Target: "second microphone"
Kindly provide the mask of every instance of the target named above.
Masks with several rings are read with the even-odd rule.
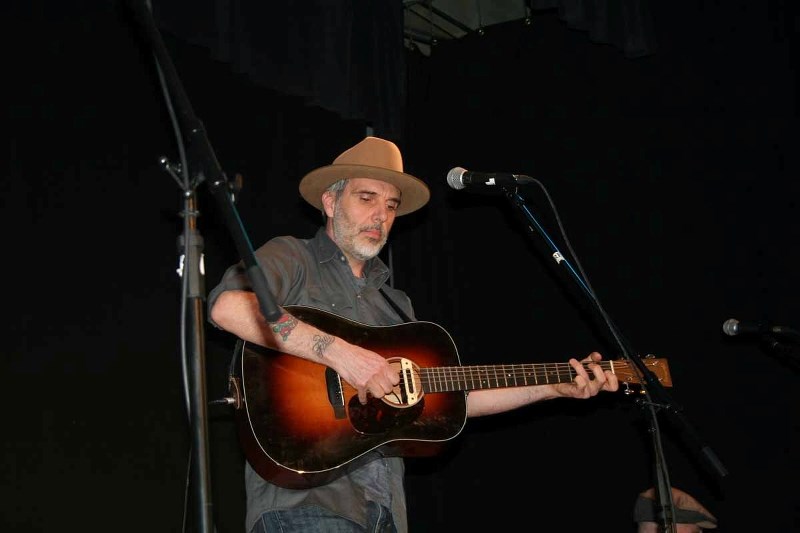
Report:
[[[535,182],[534,178],[525,175],[505,173],[489,173],[485,172],[469,171],[461,167],[454,167],[447,173],[447,182],[450,187],[457,190],[466,189],[464,188],[496,189],[508,186],[517,186],[530,184]]]

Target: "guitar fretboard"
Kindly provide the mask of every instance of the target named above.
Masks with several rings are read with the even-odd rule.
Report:
[[[477,366],[445,367],[437,367],[421,368],[419,373],[422,387],[425,393],[447,392],[469,390],[527,386],[534,385],[556,384],[570,382],[576,377],[576,370],[568,363],[544,363],[536,364],[482,365]],[[600,366],[605,370],[614,371],[613,361],[600,361]],[[588,363],[584,363],[584,367],[588,369]]]

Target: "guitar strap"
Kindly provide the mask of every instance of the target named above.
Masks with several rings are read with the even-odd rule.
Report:
[[[387,301],[393,309],[397,312],[401,319],[405,322],[412,322],[412,319],[393,301],[381,287],[379,291],[381,294]]]

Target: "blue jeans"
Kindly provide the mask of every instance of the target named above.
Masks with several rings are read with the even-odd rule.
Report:
[[[277,510],[263,513],[249,533],[286,533],[290,532],[305,533],[309,532],[332,533],[396,533],[391,513],[388,508],[368,501],[367,516],[368,523],[366,528],[352,521],[318,506],[304,506],[286,510]]]

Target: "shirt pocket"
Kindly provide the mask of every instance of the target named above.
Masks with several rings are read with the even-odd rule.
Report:
[[[340,292],[332,292],[323,290],[321,287],[315,285],[308,288],[308,305],[320,309],[336,314],[348,317],[352,315],[354,307],[353,302]]]

